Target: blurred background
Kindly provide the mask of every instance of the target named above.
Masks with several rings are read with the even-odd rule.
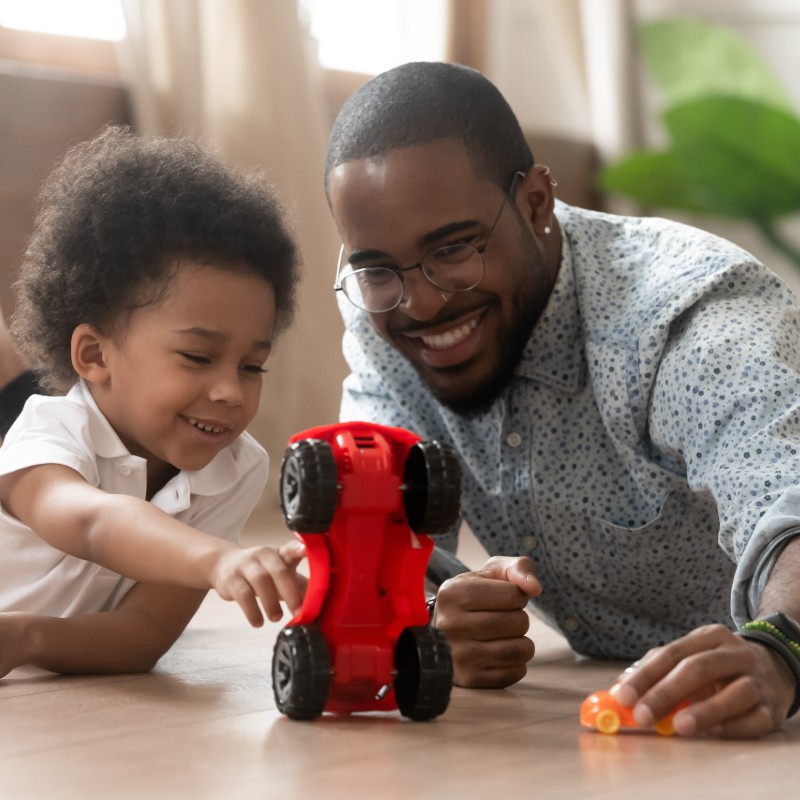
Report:
[[[261,510],[270,513],[277,505],[277,468],[288,436],[307,427],[336,421],[344,366],[340,348],[341,327],[332,290],[338,244],[321,185],[327,131],[343,100],[372,74],[410,60],[444,60],[475,66],[497,84],[519,116],[538,163],[548,163],[559,182],[557,193],[566,202],[602,210],[667,215],[720,234],[744,246],[800,290],[800,139],[794,127],[800,104],[800,2],[796,0],[51,0],[0,0],[0,304],[7,317],[14,311],[11,284],[33,222],[33,200],[51,165],[71,143],[90,138],[109,122],[129,124],[142,133],[192,135],[233,163],[260,167],[275,184],[291,212],[304,255],[305,274],[297,323],[280,341],[266,378],[262,409],[250,430],[271,453],[274,468]],[[744,44],[771,76],[754,82],[744,75],[748,97],[779,96],[766,112],[785,137],[777,145],[756,112],[729,118],[724,110],[704,128],[736,139],[735,144],[712,142],[713,159],[685,147],[675,149],[662,186],[647,170],[603,182],[604,170],[639,152],[669,148],[669,134],[680,137],[675,117],[662,116],[674,76],[725,79],[742,71]],[[703,60],[704,45],[678,27],[644,53],[643,27],[665,19],[708,23],[732,34],[739,45]],[[739,200],[714,202],[716,186],[735,179]],[[720,163],[699,192],[690,183],[711,160]],[[769,202],[777,186],[782,201],[773,208]],[[757,186],[738,178],[759,173]]]

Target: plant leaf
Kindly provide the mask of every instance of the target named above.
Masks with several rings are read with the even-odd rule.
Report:
[[[648,23],[639,27],[639,38],[642,54],[651,73],[665,95],[665,107],[679,105],[700,95],[721,94],[757,99],[766,104],[791,112],[792,106],[785,90],[772,71],[751,46],[729,29],[695,20],[678,18]]]
[[[740,97],[708,96],[671,109],[664,114],[664,122],[673,139],[672,153],[681,160],[691,173],[690,181],[715,198],[722,213],[762,219],[771,219],[800,209],[800,119],[779,109]]]
[[[692,213],[720,213],[714,196],[709,194],[694,181],[691,171],[680,155],[672,151],[656,152],[638,151],[603,169],[599,174],[598,185],[603,190],[628,197],[646,206],[676,209]]]

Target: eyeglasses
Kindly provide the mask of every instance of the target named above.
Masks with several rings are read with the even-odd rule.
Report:
[[[397,307],[403,302],[406,292],[406,273],[419,268],[425,277],[432,285],[445,292],[465,292],[477,287],[483,279],[485,272],[484,252],[501,216],[507,200],[512,196],[518,179],[525,174],[518,171],[515,175],[483,244],[477,247],[468,243],[458,242],[440,247],[429,253],[418,263],[404,268],[382,265],[359,268],[344,259],[344,244],[340,249],[334,290],[343,292],[351,303],[362,310],[372,313],[387,312]]]

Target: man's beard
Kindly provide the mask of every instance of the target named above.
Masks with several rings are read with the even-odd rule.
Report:
[[[481,416],[488,412],[512,380],[534,328],[546,305],[556,276],[550,276],[544,260],[530,232],[521,226],[523,250],[527,255],[523,269],[524,281],[514,296],[510,323],[500,330],[495,345],[495,363],[489,374],[466,393],[457,394],[430,383],[421,369],[420,375],[438,402],[460,416],[471,419]],[[458,370],[459,366],[451,368],[454,373]]]

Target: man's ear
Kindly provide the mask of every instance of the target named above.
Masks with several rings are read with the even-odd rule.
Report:
[[[540,164],[532,167],[524,176],[521,188],[525,195],[527,204],[526,211],[537,237],[549,234],[554,226],[554,205],[555,197],[553,189],[558,185],[550,172],[549,167]]]
[[[78,375],[90,383],[99,384],[106,383],[110,378],[107,362],[107,349],[109,341],[108,337],[93,326],[87,323],[82,323],[73,330],[71,341],[71,358],[73,366]]]

